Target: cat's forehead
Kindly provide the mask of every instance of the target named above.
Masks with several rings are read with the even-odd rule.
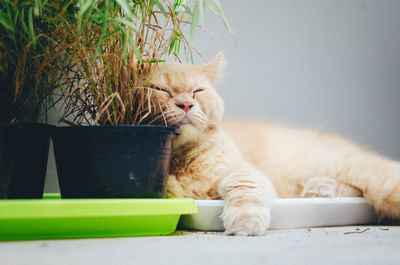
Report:
[[[176,92],[186,92],[194,89],[200,86],[208,86],[207,81],[204,75],[196,66],[187,64],[169,63],[160,64],[155,71],[154,76],[153,74],[152,82],[159,86],[173,90]]]

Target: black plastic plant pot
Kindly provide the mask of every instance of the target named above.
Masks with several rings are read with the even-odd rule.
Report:
[[[0,124],[0,199],[27,199],[42,198],[43,194],[48,157],[50,136],[53,126],[49,125],[33,123],[22,123],[14,125],[4,124]]]
[[[140,126],[118,125],[116,126],[98,126],[60,127],[56,128],[53,137],[55,155],[61,194],[62,198],[136,198],[140,197],[149,198],[165,197],[165,192],[167,181],[173,141],[177,133],[177,128],[158,126]]]

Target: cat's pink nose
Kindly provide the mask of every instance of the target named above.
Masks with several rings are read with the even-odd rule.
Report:
[[[177,106],[182,109],[186,112],[188,112],[193,106],[194,105],[190,102],[186,101],[184,102],[176,103]]]

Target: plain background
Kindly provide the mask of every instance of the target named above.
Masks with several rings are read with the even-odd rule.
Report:
[[[219,51],[223,51],[228,64],[224,71],[226,77],[216,86],[225,102],[226,118],[235,119],[273,120],[305,127],[316,127],[343,135],[354,140],[360,144],[394,159],[400,159],[400,0],[290,0],[263,0],[254,1],[220,0],[225,12],[236,35],[235,40],[224,27],[219,18],[211,12],[206,12],[204,25],[215,38],[211,39],[199,29],[193,43],[206,59],[212,59]],[[57,186],[54,158],[50,156],[46,191],[57,191]],[[196,57],[196,63],[204,63],[203,59]]]
[[[206,14],[205,27],[214,35],[214,40],[209,39],[207,35],[198,31],[195,41],[195,45],[207,60],[213,58],[218,51],[224,51],[228,64],[225,70],[225,77],[217,87],[225,101],[226,117],[230,118],[276,120],[305,127],[317,127],[346,136],[365,146],[394,159],[400,159],[400,1],[376,0],[372,1],[358,0],[293,0],[239,1],[220,0],[236,36],[237,46],[216,15],[210,12]]]

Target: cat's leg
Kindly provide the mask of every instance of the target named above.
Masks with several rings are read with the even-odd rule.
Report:
[[[226,234],[231,235],[254,236],[263,235],[269,227],[271,216],[272,200],[278,196],[272,184],[267,177],[253,167],[248,165],[246,169],[234,172],[222,180],[219,186],[219,192],[225,200],[225,204],[222,216]]]
[[[363,196],[363,192],[361,190],[350,185],[349,185],[339,182],[337,189],[337,196],[342,197],[361,197]]]
[[[313,177],[309,179],[302,185],[303,189],[300,196],[303,198],[316,197],[358,197],[362,196],[362,192],[360,190],[346,184],[339,182],[332,178],[324,176],[320,176],[316,177]]]
[[[347,155],[349,156],[338,157],[335,166],[340,173],[337,177],[338,180],[360,189],[367,200],[372,203],[382,218],[384,217],[398,219],[400,218],[400,163],[390,160],[366,151],[355,152],[352,154]]]
[[[400,219],[400,163],[381,156],[365,149],[355,144],[350,141],[337,136],[314,131],[305,131],[301,132],[294,132],[287,135],[285,141],[277,141],[275,151],[283,148],[285,142],[290,142],[290,146],[286,147],[285,157],[279,159],[279,165],[287,171],[287,176],[290,177],[290,172],[297,172],[299,181],[303,181],[311,176],[321,175],[330,177],[341,183],[345,184],[360,190],[365,198],[371,203],[382,217]]]

